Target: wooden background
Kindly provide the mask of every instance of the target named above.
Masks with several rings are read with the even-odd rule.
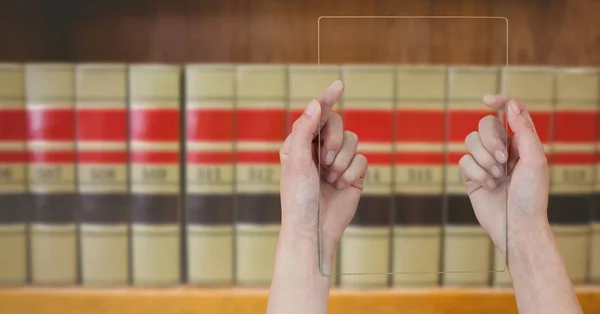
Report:
[[[495,16],[506,17],[509,22],[509,63],[515,64],[574,66],[600,66],[600,0],[286,0],[110,0],[96,1],[74,0],[0,0],[0,61],[96,61],[165,62],[317,63],[317,18],[326,15],[380,15]],[[501,19],[456,20],[444,19],[427,20],[367,19],[357,20],[323,19],[321,25],[321,61],[325,63],[389,63],[476,64],[503,64],[506,59],[506,22]]]

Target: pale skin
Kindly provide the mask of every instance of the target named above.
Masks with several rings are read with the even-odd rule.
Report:
[[[507,258],[519,313],[569,314],[582,312],[547,218],[549,178],[546,156],[530,116],[523,103],[498,95],[487,95],[483,102],[492,109],[505,109],[508,123],[514,134],[506,148],[506,131],[495,116],[481,118],[478,128],[466,136],[465,143],[468,153],[463,156],[459,163],[462,178],[479,222],[489,235],[495,245]],[[305,112],[294,124],[293,130],[283,143],[280,154],[282,168],[281,181],[282,221],[267,312],[271,314],[326,313],[331,278],[320,274],[318,259],[317,218],[319,201],[323,211],[322,239],[325,271],[331,270],[334,250],[354,214],[362,192],[364,177],[368,167],[367,158],[357,152],[358,136],[349,130],[344,130],[342,118],[330,109],[343,92],[343,83],[337,80],[317,98],[308,104]],[[320,152],[317,141],[319,137],[322,143]],[[504,218],[507,214],[506,238]]]

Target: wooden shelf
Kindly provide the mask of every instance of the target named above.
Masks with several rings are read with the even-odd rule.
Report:
[[[241,288],[219,289],[204,289],[183,287],[163,289],[139,289],[133,288],[115,289],[69,288],[12,288],[0,289],[0,308],[2,313],[19,314],[145,314],[189,314],[193,313],[214,314],[229,313],[244,314],[265,313],[268,291],[264,289],[247,289]],[[331,291],[329,313],[349,314],[370,313],[382,314],[401,313],[430,314],[459,313],[463,314],[476,313],[517,313],[516,304],[511,290],[501,289],[438,289],[418,290],[345,290],[335,289]],[[576,289],[585,314],[600,313],[600,287],[580,287]]]

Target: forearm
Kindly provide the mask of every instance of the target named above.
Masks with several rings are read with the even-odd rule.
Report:
[[[269,297],[267,313],[272,314],[287,313],[285,314],[305,313],[326,314],[330,283],[330,277],[322,276],[319,270],[317,234],[311,234],[298,232],[289,227],[282,226],[279,237],[274,272]]]
[[[526,227],[524,232],[515,235],[514,245],[509,248],[508,255],[508,266],[512,279],[519,312],[524,314],[535,313],[542,313],[547,314],[558,313],[563,314],[582,313],[572,283],[569,278],[554,237],[549,225],[544,223],[542,228]]]

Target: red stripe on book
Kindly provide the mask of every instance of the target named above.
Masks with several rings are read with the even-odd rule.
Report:
[[[27,138],[31,140],[65,141],[73,141],[75,138],[75,117],[73,109],[61,109],[43,108],[28,108],[27,113]]]
[[[187,163],[196,164],[225,164],[234,162],[234,152],[186,152],[186,159]]]
[[[29,151],[28,158],[30,163],[51,163],[55,162],[60,163],[74,163],[76,159],[76,156],[74,152],[68,151]]]
[[[270,151],[264,152],[257,151],[255,152],[238,152],[236,155],[236,162],[241,163],[280,163],[279,153]]]
[[[79,140],[96,141],[127,141],[127,112],[122,109],[79,109],[77,112],[77,136]]]
[[[444,157],[445,157],[443,152],[397,152],[396,155],[396,161],[398,164],[409,165],[421,164],[430,165],[440,165],[444,163]]]
[[[10,152],[0,152],[0,163],[24,163],[28,160],[26,151],[14,151]]]
[[[361,142],[393,142],[393,113],[391,109],[388,111],[363,110],[351,109],[343,111],[344,128],[357,134]]]
[[[100,163],[100,164],[104,163],[108,164],[119,163],[127,163],[127,151],[118,152],[96,151],[79,151],[77,154],[78,162],[83,163]]]
[[[464,142],[467,135],[474,131],[478,131],[479,121],[488,115],[495,115],[495,112],[488,110],[466,110],[450,109],[447,124],[449,142]]]
[[[25,140],[26,136],[26,113],[24,109],[0,109],[0,141],[5,140],[17,141],[21,141]]]
[[[369,164],[380,165],[391,165],[393,160],[393,156],[391,153],[367,152],[362,152],[367,159]]]
[[[130,154],[130,163],[162,164],[178,163],[180,158],[179,153],[177,152],[153,152],[143,151],[139,152],[133,151]]]
[[[443,142],[445,138],[445,112],[442,110],[437,111],[427,110],[405,110],[403,109],[396,112],[397,121],[396,140],[402,142],[423,142],[427,143],[436,142]]]
[[[211,110],[189,109],[186,112],[186,136],[188,140],[221,141],[231,141],[234,137],[234,112],[231,110]]]
[[[596,136],[595,132],[596,122],[596,116],[590,112],[556,111],[554,115],[554,141],[567,142],[594,142]]]
[[[284,110],[274,109],[239,109],[236,111],[237,135],[237,140],[256,141],[284,141],[286,134],[286,113]]]
[[[587,153],[571,153],[562,152],[558,153],[553,153],[551,156],[552,160],[552,164],[577,164],[584,165],[588,164],[590,165],[594,163],[595,157],[593,152]]]
[[[132,140],[151,141],[179,141],[180,127],[179,111],[176,109],[132,109],[130,115],[130,125],[131,131],[130,135]]]

